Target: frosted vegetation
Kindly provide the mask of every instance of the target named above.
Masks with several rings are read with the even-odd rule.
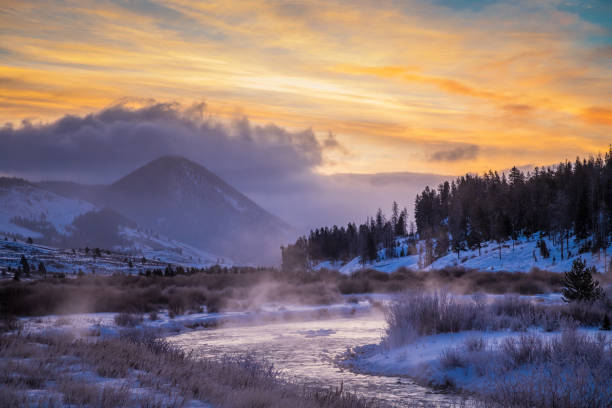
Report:
[[[272,366],[248,356],[229,356],[219,359],[195,359],[145,331],[127,330],[120,337],[80,340],[66,334],[51,333],[25,336],[17,334],[0,337],[0,407],[59,407],[63,406],[120,407],[264,407],[279,407],[314,408],[318,407],[361,408],[378,406],[338,389],[305,388],[281,379]]]
[[[494,406],[513,407],[609,407],[612,403],[612,339],[608,317],[612,311],[612,297],[610,291],[606,294],[598,293],[596,299],[566,303],[538,303],[510,295],[503,296],[490,301],[481,296],[459,297],[443,293],[409,295],[389,307],[387,318],[388,325],[378,353],[398,349],[411,353],[418,352],[410,346],[431,336],[429,341],[449,341],[445,333],[471,332],[459,346],[450,341],[448,346],[416,370],[405,369],[407,373],[432,386],[447,387],[476,394],[480,400]],[[418,347],[428,348],[427,344]]]
[[[503,296],[487,303],[485,297],[477,295],[470,298],[458,297],[444,293],[408,295],[389,307],[387,318],[388,325],[383,342],[388,347],[396,347],[406,344],[420,336],[473,330],[482,331],[509,330],[514,331],[524,331],[535,328],[550,332],[577,325],[588,327],[599,327],[607,315],[612,312],[612,299],[609,295],[594,302],[585,302],[546,304],[535,303],[530,300],[511,295]]]
[[[548,338],[535,334],[524,334],[506,338],[499,343],[490,344],[486,339],[477,337],[469,339],[459,347],[447,349],[439,359],[439,372],[433,374],[435,381],[452,385],[455,377],[460,376],[459,381],[464,381],[465,388],[479,394],[482,399],[505,407],[532,407],[585,408],[608,407],[612,405],[612,345],[609,336],[588,334],[581,333],[571,328],[566,328],[556,337]]]

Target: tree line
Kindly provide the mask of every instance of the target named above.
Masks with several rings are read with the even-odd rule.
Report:
[[[452,251],[459,253],[464,250],[480,248],[483,242],[515,240],[522,236],[530,237],[537,233],[545,235],[560,247],[561,257],[570,257],[569,246],[570,237],[585,241],[579,252],[594,251],[608,247],[612,230],[612,146],[607,153],[586,159],[577,158],[574,162],[566,161],[550,167],[536,167],[531,171],[525,172],[514,166],[508,174],[490,171],[482,175],[470,174],[442,183],[435,188],[427,187],[415,198],[414,227],[410,221],[406,209],[400,211],[397,203],[393,203],[391,219],[387,219],[381,209],[363,224],[350,223],[345,227],[323,227],[310,231],[309,235],[301,237],[293,244],[281,248],[283,268],[288,269],[306,267],[321,260],[344,261],[360,256],[363,263],[374,261],[381,256],[388,257],[415,254],[417,240],[424,240],[423,266]],[[397,237],[406,237],[406,244],[398,248]],[[539,247],[542,253],[547,254],[546,242],[542,241]]]
[[[416,238],[413,223],[409,223],[407,208],[400,209],[398,204],[394,201],[391,211],[391,218],[387,218],[383,211],[379,209],[374,217],[370,217],[362,224],[349,223],[346,227],[342,226],[324,227],[311,230],[308,236],[299,237],[295,244],[281,247],[283,269],[308,268],[311,263],[324,260],[339,261],[346,261],[360,255],[363,264],[377,260],[380,256],[392,257],[409,255],[410,248],[398,247],[396,237],[412,237],[413,242]]]
[[[526,173],[515,167],[506,175],[491,171],[481,176],[468,174],[450,182],[441,183],[436,189],[426,188],[416,197],[414,216],[418,234],[421,239],[435,241],[434,256],[444,254],[451,250],[458,252],[467,248],[480,248],[481,242],[515,240],[521,236],[531,236],[537,233],[546,235],[560,248],[561,258],[569,257],[569,240],[572,235],[578,240],[589,238],[581,252],[594,251],[608,247],[612,230],[612,147],[605,155],[583,159],[578,158],[573,162],[566,161],[552,167],[538,168]]]

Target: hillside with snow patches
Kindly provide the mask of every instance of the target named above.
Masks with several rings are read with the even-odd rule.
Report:
[[[193,248],[185,244],[159,237],[151,237],[141,231],[132,230],[124,232],[131,235],[135,248],[124,248],[109,250],[104,249],[97,256],[94,249],[77,248],[73,249],[61,248],[4,239],[0,236],[0,272],[6,271],[9,267],[16,268],[20,266],[20,260],[23,255],[31,267],[37,268],[41,261],[48,273],[56,273],[75,274],[81,272],[89,274],[97,274],[106,275],[119,272],[129,274],[136,274],[147,269],[163,269],[169,264],[179,264],[186,267],[200,267],[215,264],[223,264],[228,265],[230,261],[218,258]],[[9,276],[0,275],[0,278]]]
[[[53,229],[60,234],[71,234],[72,224],[76,217],[96,209],[94,205],[82,200],[66,198],[39,188],[24,180],[8,178],[0,178],[0,233],[15,235],[25,237],[40,238],[44,235],[37,227],[47,229]]]
[[[102,208],[110,209],[143,227],[160,233],[196,248],[249,264],[277,264],[280,245],[295,234],[289,225],[270,213],[202,165],[179,156],[165,156],[156,159],[138,168],[110,185],[93,186],[62,182],[43,182],[38,184],[65,197],[84,199]]]
[[[231,264],[232,260],[217,256],[209,252],[142,227],[120,215],[80,199],[64,197],[20,179],[8,178],[0,178],[0,267],[17,266],[21,254],[32,260],[49,262],[49,271],[66,272],[124,269],[125,260],[134,257],[149,259],[165,266],[169,263],[190,266],[205,266],[215,264]],[[94,248],[98,247],[115,253],[120,262],[108,262],[101,259],[89,259],[71,252],[71,248],[86,248]],[[31,237],[37,245],[30,245],[25,242]]]
[[[587,252],[578,253],[588,240],[575,241],[574,237],[569,239],[569,259],[567,255],[567,248],[564,248],[564,259],[562,259],[560,246],[555,246],[551,240],[542,235],[541,239],[545,241],[550,254],[547,258],[543,258],[537,245],[540,238],[537,234],[529,238],[523,237],[515,241],[509,240],[501,243],[501,258],[500,254],[500,245],[496,242],[485,242],[480,249],[460,251],[459,257],[455,251],[437,259],[430,265],[424,268],[420,268],[420,255],[398,256],[404,253],[408,253],[408,246],[405,238],[400,238],[396,241],[398,245],[395,249],[397,257],[386,258],[383,250],[379,250],[379,261],[363,264],[360,257],[356,257],[347,262],[340,262],[326,261],[317,263],[313,268],[318,269],[326,268],[335,269],[346,275],[361,269],[368,268],[388,273],[393,272],[400,268],[432,270],[453,266],[459,266],[469,269],[488,271],[528,272],[534,268],[556,272],[564,272],[570,270],[574,260],[580,258],[584,259],[588,266],[595,266],[598,272],[603,272],[610,269],[611,255],[612,253],[608,247],[606,255],[603,251],[596,253]],[[425,244],[422,240],[417,245],[424,253]]]

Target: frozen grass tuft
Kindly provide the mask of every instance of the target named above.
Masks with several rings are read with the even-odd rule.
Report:
[[[378,406],[376,402],[357,397],[343,390],[308,388],[283,380],[273,366],[252,356],[227,356],[218,360],[194,359],[148,331],[129,329],[116,338],[99,338],[95,340],[75,340],[70,336],[58,334],[54,335],[0,335],[0,407],[61,406],[134,407],[179,407],[193,400],[221,407],[276,407],[315,408],[319,407],[366,408]],[[52,404],[43,403],[40,395],[44,395]],[[138,388],[145,392],[133,393],[131,388]]]
[[[142,315],[127,313],[123,312],[118,314],[114,316],[114,321],[117,326],[124,327],[134,327],[142,323],[143,319]]]
[[[510,407],[574,408],[590,407],[595,408],[612,407],[612,348],[605,336],[580,334],[576,330],[568,329],[559,336],[548,340],[536,335],[524,335],[504,340],[500,346],[471,352],[462,352],[456,349],[446,351],[440,360],[443,371],[454,368],[448,361],[446,355],[459,354],[459,363],[454,365],[475,372],[480,379],[467,386],[468,390],[478,393],[484,400],[495,406]]]
[[[441,292],[428,294],[407,295],[400,301],[390,306],[387,312],[387,327],[383,340],[384,345],[389,348],[398,347],[409,343],[419,336],[474,330],[480,331],[501,330],[524,331],[533,327],[541,328],[547,331],[556,331],[566,327],[581,325],[598,327],[603,318],[612,308],[608,298],[592,303],[578,303],[555,305],[538,304],[515,295],[504,295],[487,304],[480,295],[470,298],[458,297]]]

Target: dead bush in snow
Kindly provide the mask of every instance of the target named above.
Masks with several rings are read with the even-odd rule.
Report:
[[[120,313],[114,316],[114,320],[115,324],[121,327],[134,327],[142,323],[143,319],[142,315],[131,314],[127,313]]]
[[[479,377],[476,381],[472,380],[465,386],[467,391],[478,394],[486,406],[502,407],[583,408],[602,408],[612,406],[612,346],[605,336],[582,334],[573,329],[567,329],[559,335],[546,338],[536,334],[526,334],[504,339],[500,344],[491,346],[486,344],[479,350],[471,350],[467,342],[462,347],[446,349],[441,355],[438,361],[442,374],[438,378],[447,378],[446,383],[456,378],[451,371],[459,367]]]
[[[389,306],[386,316],[387,324],[383,344],[390,348],[406,344],[418,336],[473,330],[503,330],[524,331],[533,327],[542,328],[547,331],[557,330],[573,325],[598,326],[605,314],[610,312],[603,301],[592,303],[555,304],[549,305],[538,303],[512,295],[506,295],[496,298],[491,303],[486,303],[478,296],[470,298],[454,296],[443,292],[421,294],[407,294],[397,302]]]

